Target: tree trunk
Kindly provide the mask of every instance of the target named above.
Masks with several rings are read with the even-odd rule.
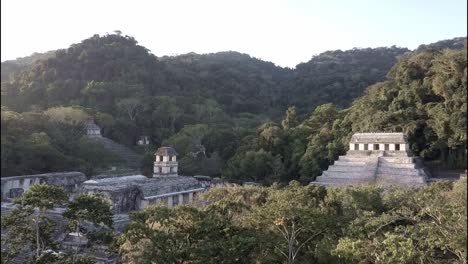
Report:
[[[72,264],[74,264],[76,260],[76,256],[78,252],[79,246],[80,248],[81,239],[79,235],[79,220],[77,224],[76,230],[75,230],[78,237],[78,245],[76,247],[72,260]]]
[[[36,228],[36,244],[37,248],[36,249],[36,257],[39,258],[40,254],[40,239],[39,230],[39,226],[38,219],[39,221],[38,217],[35,222]]]

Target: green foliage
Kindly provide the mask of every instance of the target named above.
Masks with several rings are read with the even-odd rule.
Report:
[[[429,50],[406,57],[393,67],[389,73],[387,81],[371,86],[364,96],[355,101],[344,118],[351,126],[353,132],[362,131],[404,131],[408,136],[416,155],[420,154],[427,159],[441,159],[447,167],[466,168],[466,134],[467,122],[466,118],[467,108],[466,99],[467,93],[466,48],[462,50],[447,50],[439,51]]]
[[[45,112],[27,112],[19,113],[2,109],[1,116],[1,136],[2,158],[1,169],[2,176],[44,173],[57,171],[80,170],[91,175],[94,170],[104,167],[112,162],[116,161],[116,157],[109,154],[99,145],[84,138],[84,131],[81,123],[87,115],[81,109],[60,107]]]
[[[63,215],[69,222],[69,228],[77,233],[79,238],[81,233],[88,237],[91,242],[102,244],[109,241],[106,237],[112,237],[109,230],[99,230],[99,226],[103,225],[108,228],[113,228],[113,213],[111,209],[112,204],[102,193],[95,193],[93,194],[82,194],[68,204],[67,210],[65,211]],[[90,230],[85,225],[86,222],[91,223],[97,230]],[[73,261],[75,261],[78,250],[78,245],[73,257]]]
[[[278,181],[281,176],[284,172],[284,168],[279,157],[272,156],[272,154],[261,149],[258,151],[248,151],[241,155],[236,156],[232,159],[231,159],[222,175],[227,179],[234,182],[251,181],[259,183],[271,183],[274,181]]]
[[[22,206],[27,207],[37,208],[39,211],[43,211],[54,208],[54,206],[58,206],[65,202],[68,198],[65,192],[62,187],[53,186],[45,184],[36,184],[31,186],[31,188],[23,194],[21,198],[14,203],[16,203]]]
[[[202,201],[197,207],[178,206],[173,208],[151,207],[134,214],[130,226],[119,239],[121,257],[130,263],[146,263],[153,259],[174,263],[186,262],[229,263],[466,263],[466,250],[467,184],[465,179],[454,183],[442,182],[418,189],[394,189],[382,190],[369,186],[326,189],[316,185],[303,186],[296,180],[286,186],[274,185],[270,187],[234,186],[211,189],[203,194]]]
[[[466,263],[467,230],[466,225],[466,179],[457,182],[453,185],[449,183],[437,183],[416,192],[393,190],[381,196],[391,203],[384,203],[385,209],[382,214],[363,214],[352,222],[348,230],[340,240],[334,252],[340,257],[352,262],[361,263]],[[395,197],[399,197],[400,202],[392,201]]]
[[[93,223],[97,225],[102,224],[112,228],[113,224],[111,206],[111,202],[106,199],[101,193],[95,193],[93,194],[83,194],[78,197],[68,204],[67,210],[64,214],[63,213],[64,217],[77,224],[84,221],[88,221]]]
[[[13,259],[21,252],[25,250],[36,250],[35,258],[39,258],[46,249],[56,249],[57,245],[52,238],[52,234],[54,231],[55,223],[46,216],[46,211],[63,204],[69,199],[63,188],[44,184],[35,184],[19,198],[13,202],[18,206],[12,210],[9,215],[2,217],[2,229],[7,231],[4,239],[2,236],[2,252],[6,248],[5,259]]]
[[[60,122],[72,124],[84,124],[84,123],[88,118],[89,120],[89,115],[84,111],[78,108],[68,107],[53,107],[55,108],[50,108],[45,111],[44,114],[48,117],[50,121],[55,122]]]
[[[96,35],[64,50],[58,50],[52,56],[26,61],[29,66],[2,83],[2,151],[2,175],[22,174],[78,168],[93,174],[92,167],[105,167],[108,160],[88,159],[74,154],[80,143],[76,137],[69,141],[69,147],[64,142],[70,135],[48,128],[43,124],[66,127],[82,121],[86,115],[94,116],[98,124],[103,127],[105,136],[131,147],[143,135],[149,136],[153,147],[167,144],[175,146],[181,154],[180,159],[186,167],[184,173],[219,175],[232,170],[228,166],[241,159],[246,151],[264,151],[282,163],[285,173],[276,174],[263,182],[299,180],[305,183],[315,178],[339,155],[346,150],[347,139],[355,132],[384,131],[402,131],[409,135],[412,150],[427,160],[442,160],[446,167],[466,168],[466,48],[460,50],[464,37],[423,46],[413,52],[398,47],[328,51],[313,57],[310,61],[297,65],[296,69],[285,69],[238,52],[223,52],[200,55],[192,53],[178,56],[157,58],[145,48],[138,45],[134,38],[116,33],[103,36]],[[32,133],[47,133],[50,143],[33,145],[25,141]],[[26,121],[25,115],[34,126],[12,127],[5,119],[15,120],[13,111]],[[22,132],[15,134],[18,128],[28,132]],[[364,96],[351,103],[364,92]],[[286,115],[280,120],[287,107]],[[194,131],[202,127],[204,131]]]
[[[255,244],[255,238],[250,230],[232,225],[224,216],[211,211],[182,206],[171,209],[163,207],[151,207],[136,213],[132,216],[133,220],[124,234],[120,237],[120,256],[129,263],[149,263],[155,260],[162,263],[246,263]]]

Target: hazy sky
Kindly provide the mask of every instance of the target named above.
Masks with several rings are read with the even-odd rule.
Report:
[[[314,55],[327,50],[340,49],[344,50],[356,47],[374,47],[395,45],[412,49],[421,44],[461,36],[467,36],[467,0],[324,0],[320,1],[308,0],[297,1],[255,0],[235,0],[231,1],[215,0],[188,0],[184,1],[172,0],[131,0],[1,0],[1,61],[41,52],[67,47],[95,34],[111,33],[117,29],[131,36],[157,56],[182,54],[187,52],[206,53],[230,50],[246,53],[254,57],[273,62],[278,65],[292,67],[301,62],[307,61]]]

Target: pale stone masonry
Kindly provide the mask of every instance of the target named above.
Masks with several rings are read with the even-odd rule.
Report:
[[[61,172],[57,173],[52,173],[29,175],[18,176],[4,177],[1,178],[1,197],[2,201],[10,201],[20,196],[29,189],[32,185],[37,184],[42,184],[42,183],[51,185],[60,186],[64,188],[68,192],[70,196],[74,197],[78,190],[79,185],[87,179],[84,173],[78,172]]]
[[[114,214],[125,214],[134,210],[139,210],[153,204],[161,204],[170,207],[178,205],[192,203],[200,193],[205,191],[209,188],[223,185],[224,181],[206,176],[178,176],[178,164],[176,160],[177,153],[172,147],[161,147],[155,153],[155,157],[153,177],[148,177],[141,175],[130,175],[95,177],[88,180],[86,176],[80,172],[67,172],[7,177],[1,179],[2,183],[1,189],[2,199],[2,207],[13,200],[15,198],[19,197],[34,184],[39,184],[44,183],[64,187],[67,193],[69,193],[72,199],[77,195],[83,193],[93,193],[97,192],[102,193],[112,201]]]
[[[338,160],[319,176],[313,184],[318,184],[328,186],[359,185],[366,184],[376,185],[380,187],[397,186],[404,186],[415,187],[427,185],[427,175],[424,169],[419,163],[415,162],[415,157],[412,156],[406,136],[402,133],[357,133],[353,135],[349,144],[349,150],[345,156],[340,156]]]
[[[86,135],[89,137],[102,137],[101,132],[101,131],[100,127],[96,125],[93,119],[89,119],[85,124]]]
[[[114,213],[118,214],[127,213],[130,211],[142,209],[152,204],[161,204],[170,207],[178,205],[192,203],[198,194],[203,191],[212,186],[211,182],[207,184],[206,180],[188,176],[178,176],[178,164],[176,160],[177,153],[172,147],[161,147],[156,151],[155,157],[153,177],[151,178],[141,175],[131,175],[98,179],[93,179],[83,182],[80,192],[87,193],[99,192],[103,193],[112,200]]]
[[[176,152],[173,148],[169,147],[161,147],[156,151],[155,155],[154,170],[153,177],[170,176],[177,176],[178,172],[178,164],[176,160],[177,153]]]

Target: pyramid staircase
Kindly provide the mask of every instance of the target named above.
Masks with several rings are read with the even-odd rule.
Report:
[[[89,137],[89,139],[102,144],[105,149],[119,157],[123,160],[123,163],[113,164],[117,167],[122,167],[135,169],[139,168],[142,159],[142,155],[136,154],[133,150],[110,139],[105,137]]]
[[[338,160],[319,176],[313,184],[317,184],[327,186],[334,186],[357,185],[370,184],[382,187],[387,187],[393,185],[418,187],[427,184],[427,176],[423,169],[415,161],[411,154],[403,151],[348,151],[345,156],[340,156]]]

